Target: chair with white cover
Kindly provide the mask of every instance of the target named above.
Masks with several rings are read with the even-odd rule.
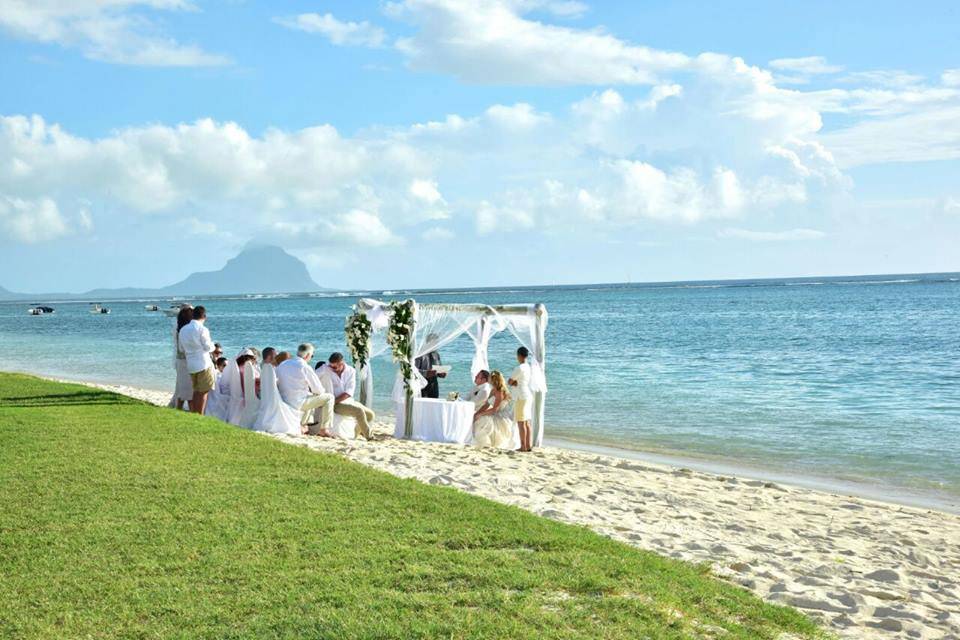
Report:
[[[254,430],[268,433],[294,435],[301,435],[300,412],[282,401],[278,390],[275,366],[268,364],[264,364],[261,373],[261,394],[260,405],[256,420],[253,426]]]
[[[245,363],[242,370],[243,388],[243,408],[239,420],[239,426],[250,429],[252,429],[256,421],[260,404],[260,400],[256,393],[256,389],[255,372],[253,366],[249,363]]]
[[[233,425],[239,425],[244,406],[243,393],[240,378],[240,371],[236,362],[232,358],[228,363],[223,373],[226,379],[223,385],[228,393],[221,408],[221,419]]]

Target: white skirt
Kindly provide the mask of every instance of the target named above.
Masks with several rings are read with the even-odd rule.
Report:
[[[174,396],[184,401],[188,401],[192,399],[193,394],[192,383],[187,367],[186,359],[176,358],[176,382]]]
[[[513,421],[502,415],[482,415],[474,424],[474,446],[481,447],[506,448],[512,448],[513,432]]]

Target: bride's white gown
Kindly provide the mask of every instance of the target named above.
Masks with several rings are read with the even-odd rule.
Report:
[[[512,406],[508,399],[501,402],[499,409],[495,413],[482,416],[474,423],[474,445],[478,447],[489,447],[507,449],[514,448],[514,424]],[[486,406],[493,406],[497,400],[491,395]]]
[[[278,391],[275,367],[269,364],[264,364],[261,371],[261,396],[259,409],[253,429],[259,431],[278,434],[301,435],[300,418],[300,412],[283,402]]]

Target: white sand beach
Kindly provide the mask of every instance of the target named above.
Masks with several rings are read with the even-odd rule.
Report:
[[[711,474],[676,467],[549,447],[527,454],[392,439],[392,424],[377,423],[375,440],[351,442],[319,438],[278,436],[282,441],[336,454],[401,477],[454,488],[531,511],[545,517],[583,526],[638,547],[683,560],[709,563],[716,574],[754,592],[765,600],[795,606],[845,638],[960,639],[960,516],[939,511],[902,506],[761,481]],[[170,394],[122,386],[96,385],[106,389],[158,404],[166,404]]]

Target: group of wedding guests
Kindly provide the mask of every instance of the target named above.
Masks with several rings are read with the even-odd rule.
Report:
[[[205,324],[206,314],[204,307],[183,306],[178,315],[174,339],[177,382],[171,405],[182,409],[185,402],[191,411],[215,417],[238,426],[271,433],[304,434],[350,439],[370,436],[374,412],[355,400],[356,373],[339,352],[332,353],[327,360],[313,367],[314,347],[310,342],[299,345],[295,355],[269,346],[260,351],[252,347],[243,348],[234,359],[224,358],[222,348],[212,340]]]

